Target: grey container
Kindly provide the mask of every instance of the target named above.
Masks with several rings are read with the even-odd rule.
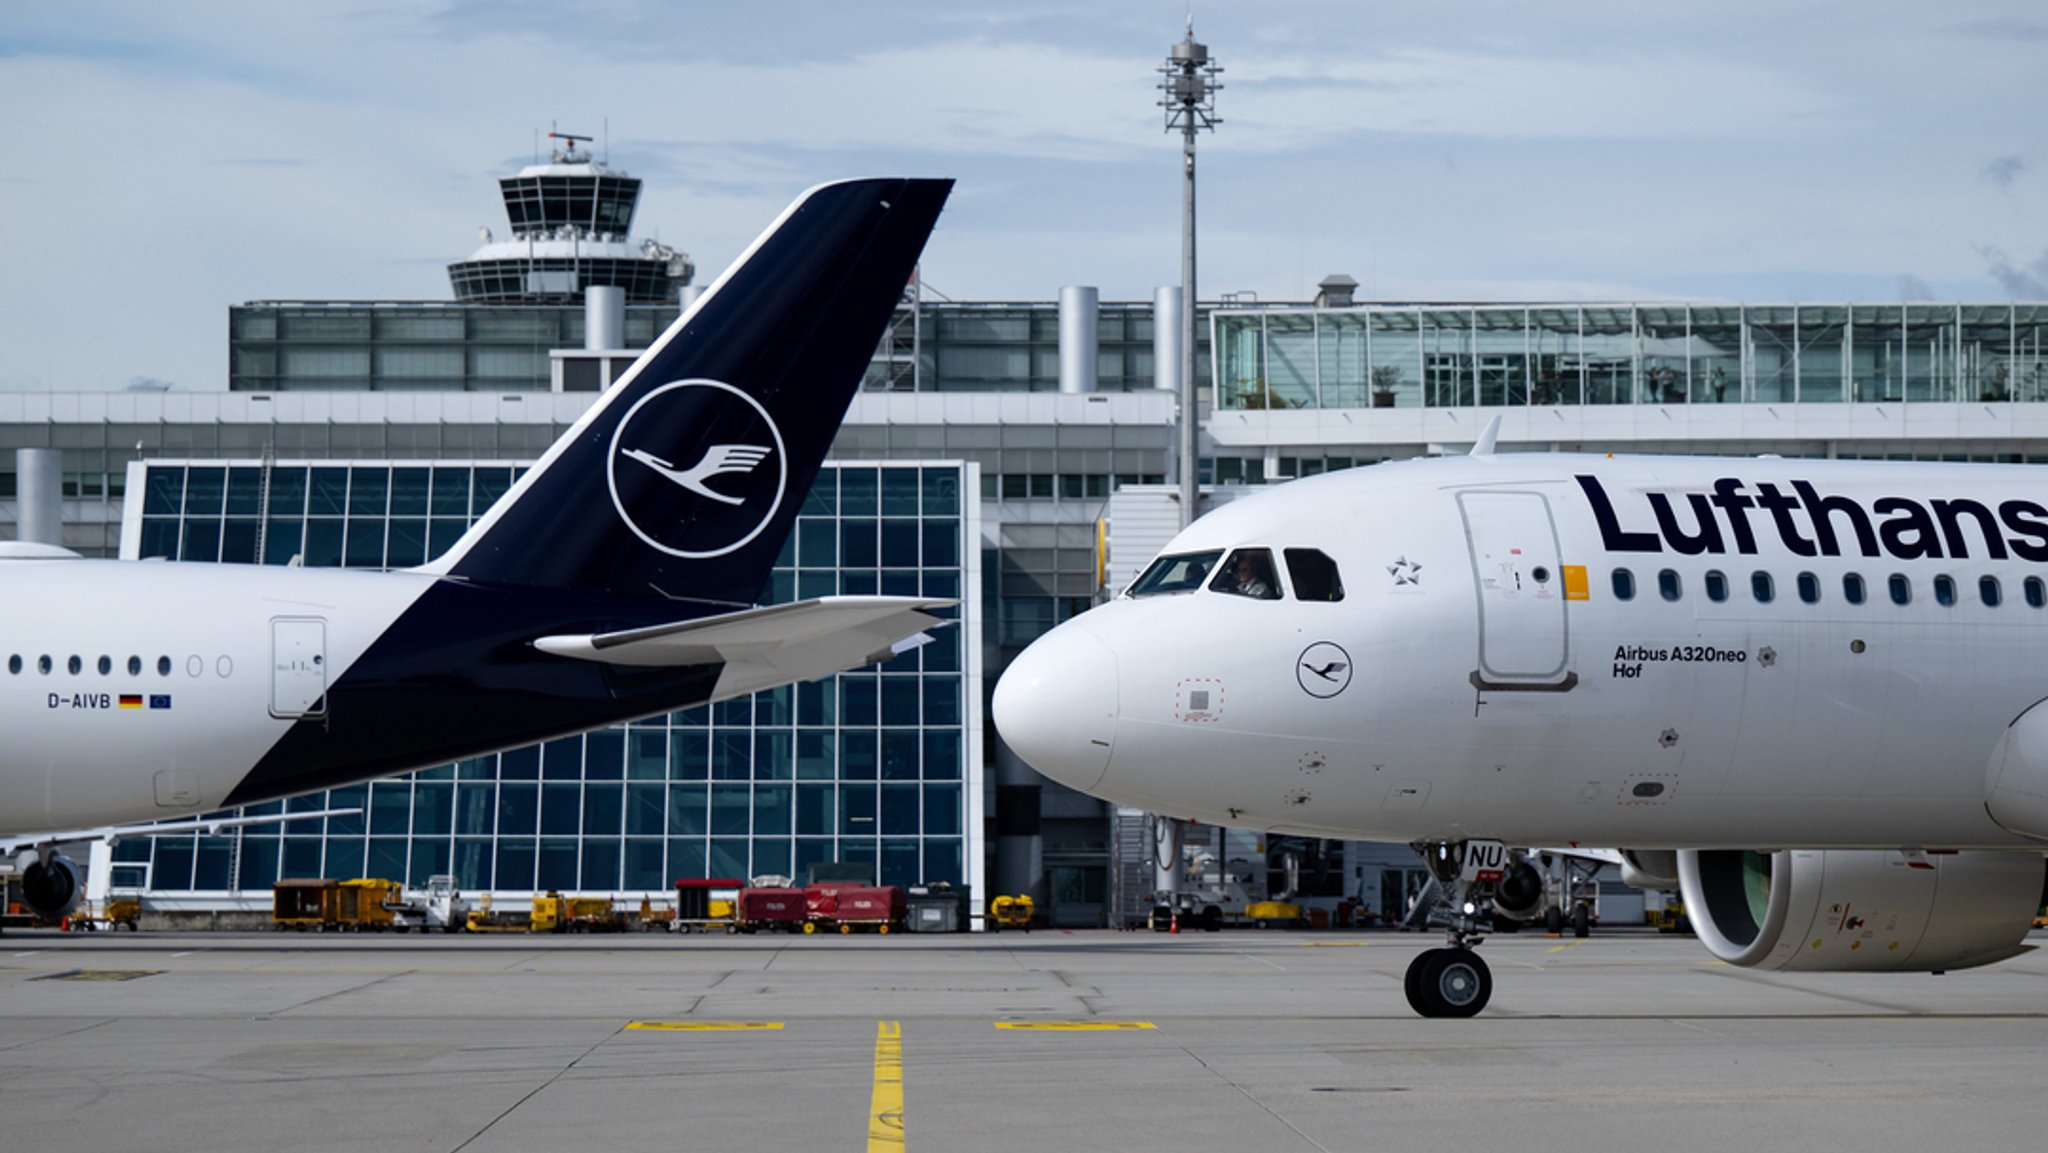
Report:
[[[910,932],[931,933],[953,933],[962,931],[961,900],[957,894],[910,896],[906,902],[905,929]]]

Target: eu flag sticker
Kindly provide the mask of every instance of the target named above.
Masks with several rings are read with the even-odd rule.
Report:
[[[172,707],[172,697],[168,694],[152,694],[149,698],[149,708],[153,710],[161,709],[166,711]]]

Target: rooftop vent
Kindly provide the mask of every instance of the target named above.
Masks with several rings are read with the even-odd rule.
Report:
[[[1350,307],[1354,305],[1354,298],[1358,283],[1354,278],[1341,274],[1332,274],[1321,281],[1318,286],[1318,293],[1314,302],[1317,307],[1328,308]]]

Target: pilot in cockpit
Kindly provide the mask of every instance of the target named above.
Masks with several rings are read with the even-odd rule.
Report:
[[[1278,599],[1280,595],[1270,551],[1266,549],[1240,549],[1235,552],[1211,586],[1213,591],[1258,599]]]

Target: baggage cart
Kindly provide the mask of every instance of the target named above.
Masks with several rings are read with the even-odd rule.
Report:
[[[675,915],[670,922],[671,930],[679,933],[704,932],[737,932],[736,907],[739,892],[744,885],[742,880],[730,878],[685,878],[675,881],[677,899]]]

